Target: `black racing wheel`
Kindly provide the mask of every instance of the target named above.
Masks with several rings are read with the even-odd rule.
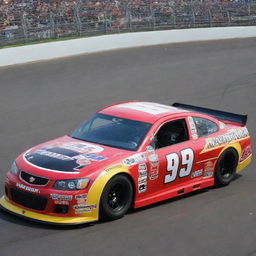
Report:
[[[235,149],[231,148],[228,148],[221,154],[217,162],[215,172],[215,184],[219,186],[223,186],[227,185],[233,180],[238,163],[238,155]]]
[[[129,178],[122,174],[120,174],[115,176],[111,179],[109,181],[106,185],[104,189],[101,197],[100,206],[100,219],[109,220],[114,220],[123,217],[130,207],[132,202],[133,196],[133,187],[131,182]]]

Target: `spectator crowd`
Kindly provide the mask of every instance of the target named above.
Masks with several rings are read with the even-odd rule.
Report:
[[[28,37],[34,33],[44,33],[44,38],[86,34],[86,32],[105,31],[141,30],[158,26],[161,28],[165,26],[174,27],[209,26],[216,24],[221,24],[228,25],[232,23],[238,24],[244,22],[250,24],[256,22],[256,5],[250,0],[238,0],[234,1],[222,0],[204,0],[200,1],[188,0],[43,0],[0,0],[0,42],[2,33],[2,37],[15,37],[15,30],[20,29],[20,33]]]

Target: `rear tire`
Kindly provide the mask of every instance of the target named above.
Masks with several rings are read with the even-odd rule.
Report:
[[[110,179],[109,181],[106,185],[104,189],[101,197],[100,206],[100,219],[107,220],[115,220],[120,218],[124,216],[129,209],[131,205],[133,197],[133,188],[132,184],[130,180],[127,176],[123,175],[117,175]]]
[[[238,155],[235,149],[231,148],[228,148],[221,154],[217,162],[215,170],[215,184],[218,186],[225,186],[229,184],[233,179],[235,175],[235,173],[238,163]]]

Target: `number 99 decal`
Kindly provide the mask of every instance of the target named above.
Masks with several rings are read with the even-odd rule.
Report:
[[[181,160],[182,168],[180,168],[179,172],[179,176],[180,178],[185,177],[190,175],[192,169],[194,158],[194,153],[192,149],[188,148],[180,151],[181,155]],[[167,166],[167,172],[170,172],[170,174],[165,175],[164,183],[169,183],[173,181],[177,178],[178,170],[180,162],[179,157],[177,153],[172,153],[167,155],[166,154]]]

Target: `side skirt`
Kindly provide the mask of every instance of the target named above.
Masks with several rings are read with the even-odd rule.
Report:
[[[138,200],[135,201],[134,208],[138,208],[161,201],[179,196],[187,193],[201,189],[215,185],[214,184],[214,179],[213,177],[211,178],[207,178],[203,180],[193,182],[186,184],[182,184],[181,186],[166,190],[155,193],[150,195],[145,198]]]

